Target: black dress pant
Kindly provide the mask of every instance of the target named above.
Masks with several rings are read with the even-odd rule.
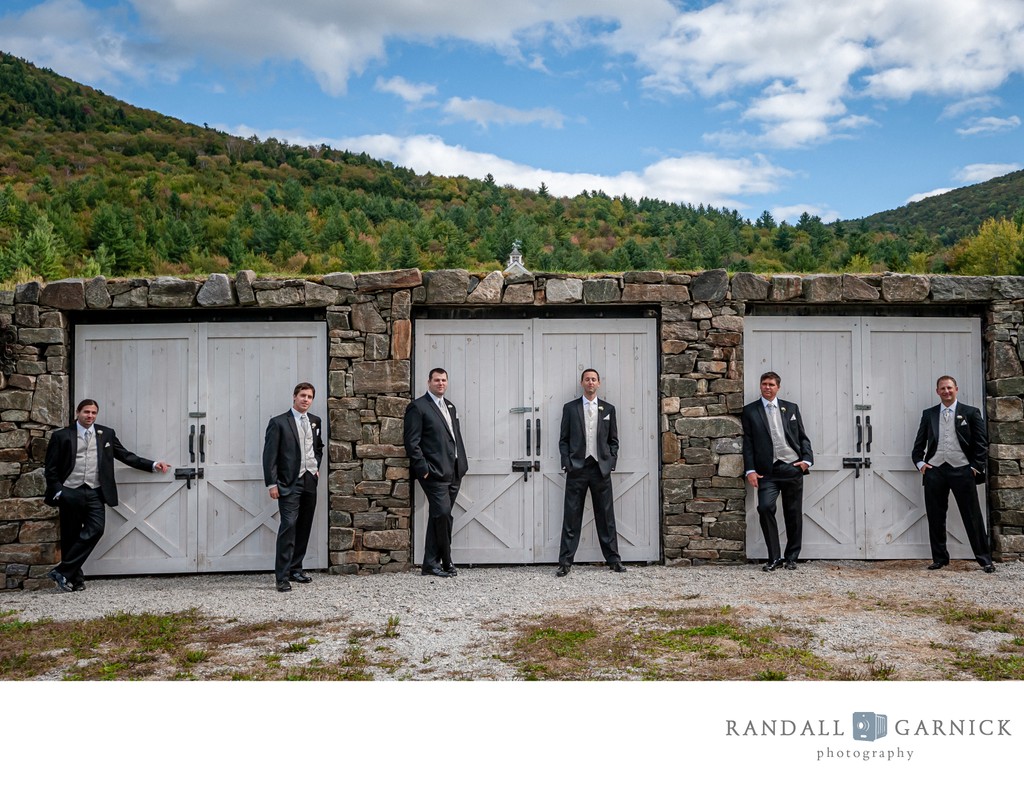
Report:
[[[442,480],[418,480],[428,504],[428,516],[424,542],[424,554],[422,567],[426,569],[446,569],[452,566],[451,547],[453,531],[453,507],[461,485],[461,477],[453,482]]]
[[[588,457],[582,469],[577,470],[569,469],[566,474],[562,529],[559,558],[559,565],[572,565],[580,541],[586,494],[590,491],[599,543],[606,563],[611,565],[621,561],[618,550],[611,477],[602,475],[599,465],[594,459]]]
[[[103,535],[105,524],[105,510],[102,492],[84,485],[77,488],[63,488],[58,501],[62,560],[56,570],[71,582],[80,581],[84,576],[82,568]]]
[[[301,490],[297,493],[281,494],[278,499],[280,518],[280,523],[276,546],[275,575],[278,582],[288,580],[291,574],[302,570],[302,564],[307,548],[316,506],[318,478],[315,474],[307,472],[300,479]]]
[[[781,553],[778,524],[776,516],[777,500],[781,493],[787,543],[784,556],[786,561],[797,561],[802,542],[802,518],[803,474],[800,468],[793,464],[777,461],[773,466],[771,472],[758,480],[757,497],[757,509],[761,528],[768,550],[768,561],[780,560]]]
[[[974,474],[969,465],[957,468],[946,463],[926,470],[923,477],[925,500],[933,562],[948,563],[946,522],[950,493],[951,491],[961,515],[970,544],[978,562],[983,565],[991,564],[991,553],[978,499]]]

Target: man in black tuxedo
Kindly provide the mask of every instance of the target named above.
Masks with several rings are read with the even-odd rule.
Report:
[[[768,559],[762,570],[770,572],[783,565],[776,514],[777,499],[781,493],[787,539],[784,568],[794,571],[802,543],[802,516],[803,476],[808,473],[813,461],[812,446],[804,430],[799,408],[795,403],[777,398],[781,383],[780,375],[770,370],[761,375],[760,382],[761,398],[745,406],[742,413],[744,465],[747,481],[757,492],[757,508],[760,524],[768,550]]]
[[[406,410],[404,418],[404,442],[412,476],[418,481],[428,503],[428,518],[426,526],[422,574],[446,578],[456,576],[458,572],[452,561],[451,546],[453,523],[452,511],[462,480],[468,469],[468,462],[456,409],[445,397],[448,385],[448,374],[443,368],[434,368],[428,373],[428,392],[411,402]]]
[[[291,591],[291,581],[308,584],[312,579],[302,568],[315,512],[320,464],[323,454],[321,418],[308,412],[315,396],[314,385],[303,381],[294,388],[292,409],[270,419],[266,431],[263,458],[264,480],[271,498],[278,501],[280,521],[276,547],[275,570],[276,587],[279,592]]]
[[[923,411],[912,452],[912,459],[922,474],[933,563],[927,569],[941,569],[950,563],[946,542],[946,518],[950,490],[959,509],[975,557],[986,573],[995,572],[975,486],[984,482],[988,452],[987,429],[979,409],[957,402],[958,385],[953,377],[945,375],[937,380],[936,392],[942,403]]]
[[[580,540],[586,493],[590,490],[599,542],[607,566],[615,572],[626,572],[618,551],[611,477],[617,462],[618,444],[616,413],[613,405],[597,397],[600,381],[599,373],[593,369],[585,369],[581,376],[582,397],[566,403],[563,407],[560,428],[559,450],[561,466],[566,475],[562,529],[557,577],[564,577],[570,572]]]
[[[114,474],[114,459],[137,469],[149,472],[166,472],[171,466],[163,462],[142,458],[124,448],[112,428],[95,424],[99,406],[95,400],[83,399],[76,408],[76,424],[55,431],[51,436],[44,461],[45,503],[59,508],[62,561],[46,575],[55,582],[59,591],[66,592],[85,589],[83,566],[103,535],[105,524],[105,505],[118,506],[118,497]]]

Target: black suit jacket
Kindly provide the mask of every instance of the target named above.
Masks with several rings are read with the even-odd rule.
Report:
[[[270,419],[266,431],[263,456],[264,483],[268,487],[276,485],[282,496],[299,492],[299,477],[302,461],[302,450],[299,429],[291,410]],[[322,460],[324,445],[322,439],[321,419],[315,415],[307,413],[312,433],[314,454],[318,468]]]
[[[94,423],[98,453],[98,478],[105,503],[113,508],[119,503],[114,475],[114,459],[136,469],[152,472],[154,461],[140,457],[123,447],[112,428]],[[44,462],[44,476],[46,483],[44,501],[51,506],[56,506],[55,495],[63,490],[63,483],[73,470],[78,446],[77,423],[51,433]]]
[[[774,450],[766,412],[762,399],[757,400],[744,406],[742,414],[744,470],[747,474],[752,470],[762,476],[770,473],[774,463]],[[813,453],[810,441],[805,432],[798,406],[793,402],[776,399],[786,441],[798,455],[798,460],[813,464]]]
[[[427,393],[409,403],[404,416],[404,437],[405,449],[410,462],[412,477],[419,480],[454,482],[462,478],[468,470],[468,462],[455,406],[444,398],[454,431],[454,438],[431,394]]]
[[[989,444],[986,426],[979,409],[957,402],[955,412],[955,432],[961,447],[971,466],[976,472],[975,479],[978,484],[985,482]],[[922,461],[929,463],[936,452],[939,433],[939,421],[942,404],[925,409],[922,413],[921,420],[912,451],[912,461],[916,464]]]
[[[580,397],[563,405],[560,429],[559,449],[561,466],[564,471],[582,469],[586,460],[586,438],[584,408]],[[596,438],[597,461],[603,476],[607,477],[616,468],[619,443],[617,433],[617,423],[615,407],[599,397],[597,401],[599,407]]]

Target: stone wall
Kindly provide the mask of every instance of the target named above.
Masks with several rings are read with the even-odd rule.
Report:
[[[745,500],[739,414],[743,405],[743,318],[753,304],[851,307],[872,304],[895,307],[971,306],[983,313],[987,368],[987,407],[992,439],[989,501],[995,549],[1003,559],[1021,559],[1024,548],[1024,278],[869,275],[762,276],[713,270],[691,275],[648,271],[590,277],[544,274],[507,277],[496,271],[480,277],[461,270],[334,273],[317,280],[263,280],[247,270],[232,278],[218,273],[201,282],[175,279],[77,280],[26,284],[0,295],[0,329],[8,356],[0,373],[0,567],[6,588],[48,586],[42,576],[58,561],[55,511],[43,504],[42,464],[48,433],[70,421],[69,326],[81,312],[153,309],[321,309],[328,326],[329,506],[329,553],[332,572],[366,573],[407,569],[411,562],[411,489],[402,441],[402,416],[411,395],[412,316],[417,305],[501,308],[539,306],[650,306],[660,312],[660,362],[662,548],[666,565],[745,560]]]

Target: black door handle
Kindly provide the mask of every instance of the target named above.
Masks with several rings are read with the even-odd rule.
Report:
[[[196,459],[195,452],[195,436],[196,428],[194,424],[190,426],[189,439],[189,449],[190,461],[194,463]]]
[[[527,418],[525,423],[526,429],[526,454],[527,456],[531,455],[531,424],[529,418]]]
[[[857,442],[856,447],[857,452],[860,452],[862,448],[862,433],[861,416],[857,415],[856,418]]]
[[[873,436],[873,431],[871,423],[870,416],[866,416],[865,418],[867,430],[867,435],[866,452],[870,452]]]
[[[205,462],[206,461],[205,452],[206,424],[203,424],[200,429],[199,449],[200,457],[200,461]]]
[[[536,452],[539,457],[541,453],[541,419],[537,418],[535,421],[536,435]]]

